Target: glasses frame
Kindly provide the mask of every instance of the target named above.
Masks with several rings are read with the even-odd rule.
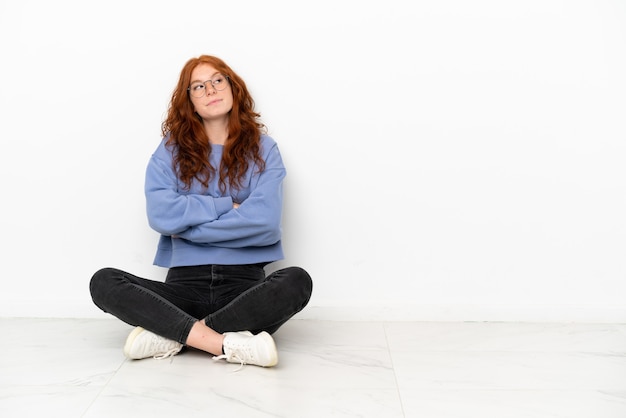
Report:
[[[207,83],[209,83],[212,89],[216,91],[222,91],[226,89],[230,83],[230,77],[226,75],[220,73],[219,75],[223,77],[227,81],[222,88],[218,88],[214,85],[215,79],[219,76],[216,76],[212,79],[207,80],[203,82],[196,82],[199,84],[203,84],[205,89],[202,95],[197,96],[193,93],[191,84],[187,89],[191,97],[199,98],[203,97],[207,94],[208,88]]]

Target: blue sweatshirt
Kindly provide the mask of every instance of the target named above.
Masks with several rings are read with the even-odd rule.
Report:
[[[224,193],[220,192],[217,178],[212,178],[207,191],[195,179],[189,190],[185,190],[172,167],[173,156],[171,147],[165,147],[167,137],[163,139],[149,161],[146,172],[145,191],[149,226],[161,234],[154,262],[156,266],[169,267],[211,264],[247,264],[276,261],[284,258],[281,243],[282,183],[286,173],[277,144],[270,136],[261,135],[261,155],[265,162],[265,170],[259,174],[257,164],[251,164],[243,180],[241,190],[227,189]],[[213,167],[219,168],[224,146],[212,145],[210,160]],[[237,209],[233,209],[233,201],[241,204]]]

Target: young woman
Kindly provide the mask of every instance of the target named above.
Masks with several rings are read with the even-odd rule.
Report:
[[[115,268],[105,268],[96,272],[89,283],[92,299],[99,308],[136,327],[127,338],[123,352],[130,359],[167,357],[179,353],[185,345],[213,354],[215,359],[267,367],[277,365],[277,350],[271,334],[309,303],[313,284],[308,273],[300,267],[283,268],[266,276],[264,266],[283,257],[281,241],[282,183],[286,172],[276,142],[267,135],[244,81],[222,60],[213,56],[202,55],[187,62],[182,70],[162,126],[163,139],[149,161],[145,179],[145,192],[149,225],[161,234],[154,264],[169,269],[164,282],[141,278]]]

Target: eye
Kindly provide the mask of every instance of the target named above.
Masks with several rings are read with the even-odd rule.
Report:
[[[219,75],[214,79],[212,83],[216,85],[219,85],[223,83],[224,81],[224,77],[223,75]]]
[[[204,84],[200,83],[196,83],[191,85],[191,90],[194,91],[200,91],[204,89],[205,88]]]

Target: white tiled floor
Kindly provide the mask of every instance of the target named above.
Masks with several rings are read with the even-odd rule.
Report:
[[[121,347],[131,327],[113,319],[0,319],[3,353],[0,359],[0,416],[4,418],[53,416],[64,417],[116,417],[230,417],[245,418],[268,417],[326,417],[513,418],[526,417],[549,418],[626,418],[626,325],[570,324],[373,322],[340,322],[292,320],[275,334],[280,360],[278,367],[266,369],[249,365],[234,373],[239,365],[212,361],[211,356],[195,351],[188,351],[170,359],[129,361],[123,357]]]

